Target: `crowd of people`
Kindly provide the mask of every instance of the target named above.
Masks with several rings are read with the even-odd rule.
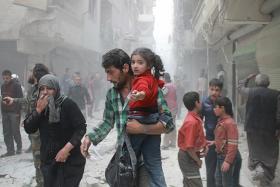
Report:
[[[239,133],[234,117],[232,102],[226,95],[227,89],[224,88],[225,76],[224,70],[219,66],[219,76],[210,80],[208,85],[209,91],[209,97],[205,92],[205,71],[201,73],[201,85],[197,91],[192,91],[182,94],[180,85],[172,83],[170,74],[166,73],[160,57],[148,48],[136,48],[130,56],[121,49],[112,49],[103,55],[102,64],[109,82],[114,85],[107,91],[102,121],[87,133],[86,126],[87,116],[92,117],[95,103],[100,101],[96,85],[100,83],[100,73],[90,77],[88,81],[88,86],[82,85],[82,77],[78,71],[71,77],[68,67],[61,79],[50,73],[47,67],[42,64],[36,64],[29,79],[30,87],[25,97],[23,93],[21,86],[17,80],[12,78],[12,72],[8,70],[1,72],[4,82],[1,88],[2,101],[1,106],[4,140],[8,151],[0,157],[5,157],[23,153],[20,131],[21,107],[25,106],[26,114],[23,124],[25,132],[29,134],[36,172],[36,178],[37,186],[52,187],[78,187],[82,178],[90,144],[98,145],[115,126],[117,133],[117,145],[123,143],[124,134],[128,136],[130,142],[126,144],[126,150],[133,150],[136,158],[136,163],[130,158],[133,186],[146,187],[167,187],[162,166],[161,149],[167,149],[178,146],[178,163],[183,176],[182,187],[203,187],[200,171],[202,160],[205,156],[207,180],[207,187],[240,187],[240,173],[242,161],[238,146]],[[262,74],[248,76],[245,80],[240,81],[238,89],[240,93],[248,98],[246,109],[245,132],[246,130],[249,153],[249,161],[248,168],[254,173],[253,180],[259,181],[261,186],[269,186],[274,178],[279,154],[280,120],[280,93],[276,90],[269,89],[269,76]],[[176,118],[181,112],[181,103],[188,111],[179,129],[177,139]],[[130,168],[121,168],[115,170],[119,176],[110,181],[110,186],[120,186],[120,180],[128,180],[119,172]],[[255,77],[255,87],[248,88],[248,82]],[[164,134],[162,144],[160,134]],[[17,146],[15,150],[14,146],[14,140]]]

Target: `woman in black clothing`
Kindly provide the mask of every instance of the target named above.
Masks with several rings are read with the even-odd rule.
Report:
[[[24,127],[26,132],[30,134],[36,132],[39,128],[41,141],[41,158],[42,164],[41,168],[44,178],[44,187],[78,187],[83,175],[85,163],[85,159],[80,152],[80,144],[82,138],[86,132],[86,127],[85,120],[78,106],[70,99],[63,95],[60,95],[60,90],[58,81],[55,76],[49,74],[42,77],[39,82],[39,94],[37,102],[36,109],[29,114],[24,121]]]

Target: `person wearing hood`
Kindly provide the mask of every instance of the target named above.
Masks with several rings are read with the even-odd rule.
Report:
[[[85,159],[80,152],[80,148],[81,140],[86,132],[86,123],[82,113],[76,103],[60,93],[60,89],[58,80],[54,75],[48,74],[40,79],[38,87],[39,89],[39,93],[36,104],[36,109],[29,113],[24,121],[24,129],[29,134],[36,132],[39,128],[40,133],[41,145],[40,149],[41,153],[41,169],[44,179],[44,187],[54,187],[58,186],[63,187],[78,187],[83,175],[85,163]]]

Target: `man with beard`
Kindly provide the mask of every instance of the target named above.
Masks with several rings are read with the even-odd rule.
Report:
[[[2,157],[11,156],[15,154],[21,154],[22,150],[22,143],[20,131],[20,116],[21,108],[20,104],[5,105],[7,101],[4,99],[1,103],[2,118],[3,128],[4,142],[5,142],[7,149],[7,153],[6,153],[0,156]],[[21,85],[11,77],[12,74],[10,70],[3,70],[2,75],[4,82],[1,87],[1,96],[4,98],[7,96],[20,98],[23,97],[22,88],[21,90]],[[14,139],[17,145],[17,149],[15,153],[14,143]]]
[[[119,141],[123,131],[125,127],[128,134],[141,134],[156,135],[171,132],[174,128],[172,116],[163,97],[163,94],[161,90],[159,90],[157,100],[160,113],[159,121],[155,124],[145,125],[140,124],[139,122],[135,120],[127,121],[127,107],[124,111],[121,109],[125,108],[125,101],[131,89],[131,82],[133,79],[133,73],[131,67],[130,58],[123,50],[119,49],[113,49],[105,54],[103,57],[102,65],[104,68],[107,75],[107,80],[114,84],[114,87],[113,87],[107,91],[104,113],[103,114],[103,121],[98,127],[93,129],[93,131],[89,132],[85,138],[81,146],[81,151],[85,156],[91,143],[94,145],[96,145],[102,141],[108,134],[115,124],[117,129],[118,137]],[[148,182],[145,180],[140,180],[143,176],[138,169],[139,175],[137,186],[148,186]]]

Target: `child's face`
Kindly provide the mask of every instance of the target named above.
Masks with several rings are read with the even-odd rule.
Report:
[[[202,108],[202,105],[200,101],[197,101],[195,102],[197,111],[200,112]]]
[[[224,112],[224,107],[223,106],[215,105],[214,110],[215,115],[219,117],[224,114],[225,110]]]
[[[144,58],[143,58],[139,55],[134,55],[132,56],[132,60],[131,64],[132,70],[134,74],[135,75],[137,76],[142,74],[148,70],[149,68],[147,63]]]
[[[220,98],[221,93],[221,89],[219,87],[215,86],[210,86],[209,89],[209,93],[212,100],[216,100],[219,96]]]

